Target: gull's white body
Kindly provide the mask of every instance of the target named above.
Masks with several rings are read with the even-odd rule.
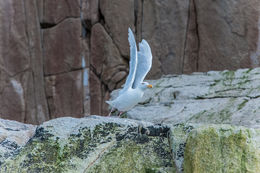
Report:
[[[152,63],[152,55],[151,50],[148,43],[144,40],[143,39],[141,43],[139,43],[139,51],[137,51],[137,48],[134,36],[131,30],[132,29],[129,29],[128,40],[129,40],[130,48],[130,71],[123,89],[119,92],[119,95],[115,100],[111,101],[106,101],[110,106],[119,110],[120,111],[127,111],[131,109],[137,104],[141,101],[144,91],[147,87],[149,87],[148,83],[143,81],[146,75],[149,71],[151,67]]]
[[[127,111],[131,109],[137,104],[140,102],[144,93],[143,91],[138,88],[137,89],[133,89],[129,88],[125,93],[118,96],[115,100],[106,102],[114,108],[118,109],[120,111]]]

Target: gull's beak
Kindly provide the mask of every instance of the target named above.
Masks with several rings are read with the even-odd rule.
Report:
[[[153,88],[153,86],[151,85],[147,85],[147,88]]]

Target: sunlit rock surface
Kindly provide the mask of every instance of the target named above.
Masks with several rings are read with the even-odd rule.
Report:
[[[26,145],[14,153],[9,152],[9,157],[5,158],[1,155],[1,160],[4,160],[0,167],[0,172],[89,172],[149,172],[153,171],[158,172],[172,172],[172,166],[173,164],[168,143],[167,134],[169,128],[165,126],[160,126],[138,121],[115,118],[107,118],[95,116],[79,119],[73,118],[62,118],[51,120],[37,127],[35,134],[30,139]]]
[[[260,172],[260,130],[228,125],[215,125],[181,124],[170,127],[170,144],[173,154],[175,172],[196,173],[218,173],[245,172],[256,173]]]
[[[205,73],[194,73],[190,75],[166,76],[160,79],[148,81],[154,85],[154,89],[148,89],[144,95],[143,101],[133,109],[127,113],[129,118],[157,123],[168,123],[172,124],[183,123],[198,123],[227,124],[240,125],[253,128],[260,128],[260,68],[253,69],[242,69],[235,71],[212,71]],[[113,93],[114,97],[117,93]]]

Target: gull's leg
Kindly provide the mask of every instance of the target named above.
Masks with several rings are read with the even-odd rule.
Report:
[[[111,114],[114,110],[114,109],[113,107],[108,115],[109,116],[111,116]]]

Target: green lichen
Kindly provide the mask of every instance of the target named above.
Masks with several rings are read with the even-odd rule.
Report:
[[[0,172],[30,172],[34,173],[47,172],[53,172],[57,173],[64,172],[124,172],[129,172],[128,170],[136,172],[147,172],[147,170],[164,170],[164,172],[171,172],[171,163],[170,151],[167,138],[158,136],[154,137],[149,137],[145,135],[138,134],[138,127],[126,127],[117,123],[107,122],[109,123],[99,124],[92,128],[86,127],[78,129],[78,133],[73,133],[65,138],[56,136],[44,128],[38,128],[36,134],[24,148],[18,154],[7,160],[1,165]],[[103,170],[104,166],[108,169]]]
[[[242,103],[238,105],[238,109],[236,110],[241,110],[246,104],[249,100],[248,99],[244,99]]]
[[[190,133],[186,144],[184,156],[184,173],[212,173],[235,172],[233,173],[244,172],[256,173],[260,172],[260,151],[255,144],[255,142],[252,138],[251,130],[248,129],[222,125],[220,126],[211,125],[194,130]]]
[[[253,69],[254,68],[250,68],[246,71],[245,72],[246,74],[250,73]]]
[[[215,110],[214,108],[207,110],[203,110],[200,112],[193,115],[189,118],[187,122],[198,123],[205,122],[210,123],[214,123],[218,124],[223,123],[229,123],[231,119],[232,115],[232,110],[235,106],[236,108],[236,99],[234,98],[230,98],[229,100],[221,110]]]
[[[133,141],[129,141],[120,143],[118,143],[119,147],[117,146],[110,149],[108,153],[102,155],[98,162],[94,164],[85,171],[90,172],[97,173],[101,172],[108,173],[114,173],[121,172],[128,173],[137,172],[144,173],[152,171],[157,172],[160,170],[164,170],[164,172],[171,172],[172,166],[170,160],[170,153],[167,140],[152,139],[145,145],[139,144]],[[158,151],[158,145],[160,142],[160,148]]]

